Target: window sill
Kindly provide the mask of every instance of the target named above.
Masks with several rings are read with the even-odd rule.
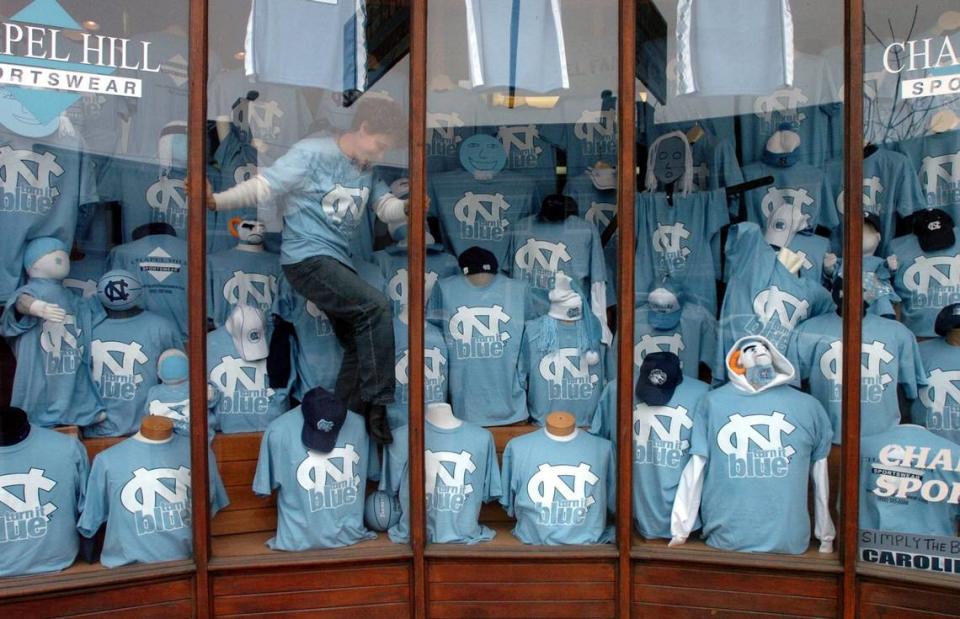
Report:
[[[151,564],[138,564],[114,568],[106,568],[99,564],[87,564],[79,561],[65,570],[58,572],[0,579],[0,600],[29,595],[47,594],[77,589],[89,589],[106,585],[115,586],[147,580],[156,580],[168,577],[193,574],[196,570],[193,561],[186,560]]]
[[[352,563],[397,561],[409,559],[413,555],[409,545],[393,544],[385,533],[380,533],[376,539],[362,542],[350,547],[330,549],[321,549],[298,552],[275,551],[266,547],[266,541],[274,535],[273,531],[261,531],[257,532],[212,537],[210,567],[211,572],[249,569],[254,568]]]
[[[856,572],[859,577],[883,580],[891,583],[904,584],[912,584],[927,588],[933,587],[960,591],[960,575],[955,574],[950,575],[921,570],[883,566],[857,561]]]
[[[454,544],[428,544],[425,550],[425,556],[432,558],[480,558],[484,559],[529,558],[542,558],[547,557],[569,559],[616,559],[618,555],[617,547],[613,544],[556,546],[552,545],[527,545],[515,538],[511,533],[513,523],[502,523],[487,524],[496,531],[496,537],[491,541],[472,545]]]
[[[804,555],[786,555],[721,551],[710,547],[700,540],[690,540],[678,547],[668,547],[667,540],[647,540],[634,533],[631,555],[633,559],[698,563],[778,570],[785,570],[826,573],[842,573],[842,565],[837,552],[830,554],[820,554],[814,544]]]

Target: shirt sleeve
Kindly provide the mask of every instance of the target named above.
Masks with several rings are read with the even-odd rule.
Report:
[[[900,349],[898,357],[899,367],[899,382],[903,389],[905,397],[914,401],[918,396],[918,386],[927,384],[927,374],[924,367],[918,344],[913,334],[908,332],[904,334],[904,342]]]
[[[512,479],[513,473],[513,468],[514,450],[512,444],[507,444],[506,448],[503,454],[501,474],[501,487],[502,493],[500,497],[500,503],[504,508],[508,516],[515,517],[514,504],[518,481]]]
[[[499,467],[497,461],[495,442],[492,434],[488,430],[486,433],[486,475],[484,481],[484,485],[483,502],[489,502],[500,497],[502,493],[501,480]]]
[[[252,488],[255,494],[263,496],[268,496],[280,485],[276,475],[277,464],[275,460],[274,452],[277,446],[272,444],[276,441],[276,433],[272,431],[269,427],[265,432],[261,441],[260,450]]]
[[[78,530],[83,537],[91,538],[95,535],[102,524],[106,521],[109,512],[108,501],[108,491],[107,472],[102,454],[95,457],[91,468],[86,487],[82,514],[77,525]]]
[[[86,491],[90,470],[90,465],[87,452],[79,440],[73,439],[72,444],[74,451],[74,460],[76,469],[77,481],[76,497],[77,513],[73,516],[76,517],[83,512],[85,503]]]
[[[702,397],[698,402],[694,410],[694,424],[691,433],[691,439],[690,454],[702,456],[705,459],[709,457],[709,445],[708,408],[707,397]]]
[[[401,438],[395,435],[395,440],[386,448],[379,487],[382,490],[395,494],[399,492],[401,487],[404,475],[406,472],[408,446],[406,440],[397,440]]]
[[[907,217],[917,211],[926,207],[926,199],[918,176],[910,166],[908,159],[897,168],[893,201],[896,206],[897,212],[901,217]]]
[[[592,434],[611,440],[615,439],[611,435],[611,430],[616,427],[615,419],[616,403],[616,384],[612,382],[607,384],[604,388],[594,413],[589,431]]]
[[[833,445],[833,430],[828,416],[825,410],[821,404],[814,399],[811,403],[813,407],[814,427],[814,451],[811,457],[812,462],[827,458]]]
[[[274,197],[292,192],[302,187],[304,179],[315,175],[315,154],[309,152],[304,146],[304,141],[293,145],[291,149],[269,167],[260,171],[259,175],[268,183],[271,193]],[[250,183],[252,179],[244,182]]]
[[[220,475],[216,459],[212,451],[208,449],[208,463],[210,486],[210,514],[212,516],[229,505],[229,499]]]

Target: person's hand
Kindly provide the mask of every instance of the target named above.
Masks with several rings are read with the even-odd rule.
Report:
[[[40,300],[35,300],[30,304],[29,311],[30,314],[43,320],[58,323],[63,323],[66,318],[66,311],[58,305]]]
[[[886,260],[888,267],[891,271],[896,271],[899,266],[898,259],[896,255],[890,255]]]
[[[210,181],[206,178],[204,179],[205,187],[205,196],[204,200],[207,210],[216,211],[216,202],[213,196],[214,195]],[[187,195],[190,195],[191,180],[189,177],[184,179],[184,185]]]

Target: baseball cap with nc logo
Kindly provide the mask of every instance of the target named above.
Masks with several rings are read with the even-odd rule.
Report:
[[[667,404],[673,396],[677,386],[682,382],[683,378],[679,357],[675,353],[663,351],[648,354],[644,359],[639,370],[635,393],[638,400],[652,406],[661,406]]]
[[[923,251],[930,252],[942,250],[953,246],[956,241],[954,231],[954,221],[948,213],[940,209],[924,209],[913,214],[914,232]]]
[[[302,442],[308,449],[323,453],[329,453],[335,447],[338,435],[347,417],[347,407],[335,395],[320,387],[316,387],[305,394],[301,404],[301,409],[304,420],[301,436]]]

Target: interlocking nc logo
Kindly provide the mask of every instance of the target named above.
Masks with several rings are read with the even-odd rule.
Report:
[[[732,455],[739,459],[746,459],[751,443],[764,452],[783,449],[784,455],[789,459],[795,452],[794,448],[789,446],[784,448],[781,435],[789,435],[795,430],[795,426],[786,421],[784,414],[774,411],[768,415],[760,414],[743,416],[739,414],[734,414],[729,417],[729,421],[720,429],[717,438],[719,448],[727,455]],[[763,432],[756,428],[766,428]]]
[[[321,206],[326,216],[338,224],[348,218],[352,221],[359,220],[363,208],[366,204],[369,194],[369,188],[357,188],[345,187],[338,183],[322,199]]]
[[[659,253],[674,256],[687,257],[692,251],[687,247],[683,246],[683,242],[690,237],[690,233],[682,223],[678,222],[670,225],[659,224],[654,234],[652,239],[655,250]]]
[[[238,385],[245,391],[259,391],[266,390],[268,396],[273,396],[274,390],[267,387],[266,360],[252,361],[227,356],[222,358],[221,363],[217,365],[211,373],[211,380],[226,393],[231,394],[238,392]]]
[[[434,452],[426,449],[425,454],[426,494],[433,494],[438,481],[447,487],[459,488],[465,496],[473,492],[472,484],[465,483],[465,477],[467,473],[472,473],[477,469],[469,452],[465,451],[458,453],[443,451]]]
[[[464,343],[469,343],[475,336],[486,337],[498,338],[502,343],[510,339],[510,333],[500,331],[502,323],[508,323],[512,318],[505,313],[501,305],[495,305],[491,307],[479,307],[471,308],[464,306],[458,306],[456,314],[449,320],[449,330],[454,339]]]
[[[920,176],[926,196],[938,195],[938,185],[941,181],[954,188],[960,187],[960,150],[958,152],[935,157],[931,156],[925,157],[922,162]]]
[[[586,110],[581,113],[574,126],[574,134],[576,138],[582,141],[593,141],[614,138],[615,132],[616,110],[610,110],[598,111]]]
[[[922,294],[926,294],[929,290],[932,281],[942,287],[951,287],[960,286],[960,255],[933,257],[920,256],[916,258],[911,266],[907,268],[904,274],[904,285],[909,291]]]
[[[387,293],[390,299],[403,307],[407,304],[408,292],[408,272],[406,268],[400,268],[387,284]],[[425,280],[424,297],[429,299],[432,290],[438,280],[438,273],[431,271],[425,271]]]
[[[550,508],[555,499],[555,495],[559,493],[563,500],[574,501],[586,501],[587,508],[595,503],[595,498],[586,496],[587,485],[594,486],[600,480],[591,470],[590,466],[584,462],[577,465],[556,465],[542,464],[538,466],[538,471],[529,481],[527,485],[527,493],[531,500],[540,507]],[[571,479],[572,485],[567,483],[564,478]]]
[[[543,149],[535,144],[535,139],[539,137],[539,132],[534,124],[523,126],[503,126],[499,127],[497,136],[504,145],[505,151],[509,153],[510,150],[514,148],[527,154],[540,155]]]
[[[464,123],[461,119],[458,113],[427,113],[427,125],[434,135],[445,141],[452,142],[459,142],[463,139],[455,134],[456,129],[464,127]]]
[[[166,175],[161,175],[156,183],[152,184],[146,192],[146,201],[150,207],[164,214],[168,213],[172,210],[176,211],[186,209],[187,205],[185,184],[182,179],[171,178]]]
[[[924,406],[932,411],[943,412],[946,406],[948,398],[952,400],[955,406],[960,406],[960,371],[944,371],[940,369],[933,369],[927,378],[927,387],[920,389],[919,396]]]
[[[442,377],[442,369],[446,362],[444,355],[438,347],[424,349],[424,377],[426,381],[439,381]],[[400,358],[395,365],[395,379],[398,384],[406,386],[409,382],[409,350],[404,350]]]
[[[795,210],[808,207],[814,203],[814,200],[805,189],[798,189],[769,187],[761,202],[761,210],[765,219],[769,219],[774,210],[781,204],[788,204]]]
[[[559,270],[561,262],[569,262],[571,258],[564,243],[553,243],[530,238],[515,254],[515,262],[518,268],[529,271],[538,265],[543,271],[555,272]]]
[[[158,400],[154,400],[149,403],[148,410],[148,415],[160,416],[168,418],[177,423],[189,423],[190,412],[189,405],[189,398],[178,402],[162,402]]]
[[[775,113],[783,113],[788,112],[795,113],[795,122],[800,123],[804,121],[806,117],[804,113],[796,113],[797,109],[808,102],[808,98],[798,89],[785,89],[776,91],[769,96],[759,97],[754,100],[754,112],[756,116],[763,119],[767,122],[771,122]]]
[[[504,228],[509,225],[509,221],[503,218],[503,213],[511,208],[501,193],[491,194],[475,194],[471,192],[467,192],[454,206],[454,215],[459,222],[469,225],[475,225],[478,217],[488,223],[497,223]]]
[[[63,175],[64,169],[57,162],[56,157],[52,152],[46,152],[41,154],[28,150],[16,150],[9,146],[0,146],[0,175],[5,193],[17,195],[18,186],[22,182],[39,191],[48,191],[47,197],[53,199],[60,195],[59,190],[51,186],[54,178]]]
[[[251,178],[257,174],[258,168],[256,165],[251,164],[239,165],[234,171],[234,178],[235,184],[239,184]]]
[[[682,406],[673,407],[665,406],[658,406],[642,410],[638,407],[634,412],[634,433],[635,441],[639,443],[647,443],[650,439],[651,430],[658,440],[673,443],[680,443],[682,449],[687,449],[688,441],[681,441],[681,434],[684,429],[692,429],[693,421],[689,414],[688,409]]]
[[[274,140],[278,138],[280,134],[280,126],[284,113],[281,109],[277,101],[273,100],[263,101],[257,100],[250,102],[248,109],[248,120],[254,134],[258,137],[268,140]]]
[[[157,505],[158,497],[168,504],[184,503],[189,500],[189,492],[191,485],[190,468],[181,466],[176,469],[170,468],[147,469],[142,467],[135,470],[132,477],[124,486],[121,491],[121,502],[125,509],[132,513],[152,514]],[[173,490],[169,486],[169,482],[173,482]]]
[[[635,345],[634,350],[634,363],[638,368],[647,354],[658,352],[669,352],[679,355],[685,348],[680,332],[672,335],[643,335]]]
[[[64,342],[71,349],[77,350],[78,346],[78,338],[82,330],[76,329],[76,317],[68,313],[62,323],[45,320],[42,322],[40,344],[42,350],[56,359],[60,359],[62,352]]]
[[[305,490],[321,491],[328,483],[328,478],[335,483],[347,482],[356,485],[360,483],[360,477],[354,471],[355,466],[359,463],[360,457],[352,444],[347,444],[343,447],[337,447],[328,453],[306,452],[306,458],[299,464],[296,475],[299,485]],[[333,462],[340,461],[339,467]]]
[[[129,300],[129,293],[127,292],[128,282],[122,278],[117,280],[109,280],[104,288],[104,294],[108,300],[114,302]]]
[[[39,508],[43,508],[43,514],[48,517],[58,509],[52,502],[47,502],[41,505],[40,498],[40,491],[51,492],[58,482],[47,477],[43,469],[32,468],[26,473],[16,473],[0,475],[0,502],[15,513],[35,512]],[[16,493],[10,491],[16,487],[22,488],[22,492]]]
[[[792,295],[781,290],[776,285],[762,291],[755,297],[753,304],[754,313],[759,317],[764,325],[768,324],[775,316],[783,327],[792,330],[803,320],[807,317],[809,309],[809,302],[805,300],[801,301]]]
[[[861,367],[862,378],[877,380],[884,388],[894,380],[891,375],[882,372],[882,364],[893,362],[894,356],[885,347],[883,343],[876,340],[872,343],[862,342],[861,347],[862,356]],[[830,348],[820,358],[820,370],[827,379],[835,383],[840,383],[842,379],[842,341],[831,342]]]
[[[881,210],[880,195],[885,189],[879,177],[874,176],[863,179],[863,193],[862,197],[864,211],[880,215]],[[836,203],[838,211],[842,214],[844,211],[844,196],[845,192],[841,191],[837,198]]]
[[[276,276],[253,273],[247,273],[239,271],[234,271],[233,275],[225,284],[222,292],[226,301],[232,305],[241,304],[267,308],[272,305],[274,295],[277,289],[277,281]]]
[[[562,383],[565,377],[574,380],[588,380],[592,383],[597,383],[598,375],[591,375],[590,368],[585,356],[576,348],[562,348],[543,357],[539,364],[540,375],[546,380],[556,383]]]
[[[93,341],[91,345],[91,353],[93,364],[92,374],[94,381],[101,382],[105,368],[114,376],[132,377],[135,385],[142,383],[143,376],[135,373],[137,364],[147,364],[148,358],[142,351],[142,345],[136,342],[127,343],[98,340]]]
[[[593,224],[598,227],[605,229],[609,225],[616,210],[616,204],[596,202],[591,202],[590,206],[585,215],[586,221]]]
[[[315,319],[316,331],[316,335],[322,337],[328,336],[333,334],[333,328],[326,314],[321,310],[311,301],[306,301],[305,306],[306,313],[310,316]]]

